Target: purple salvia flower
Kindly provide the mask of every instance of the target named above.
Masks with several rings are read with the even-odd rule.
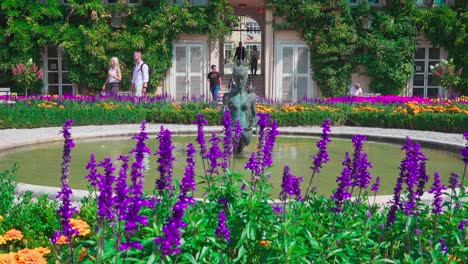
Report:
[[[186,160],[187,164],[185,170],[184,176],[182,180],[181,187],[182,194],[185,195],[196,190],[195,177],[195,165],[194,154],[195,150],[193,145],[194,144],[190,143],[187,146],[187,158]]]
[[[171,191],[174,190],[172,172],[173,174],[173,163],[175,159],[173,156],[172,151],[176,148],[172,143],[172,136],[170,131],[162,126],[161,125],[160,132],[157,137],[159,141],[159,150],[154,154],[160,156],[157,160],[158,164],[159,164],[157,169],[160,175],[160,178],[156,180],[156,186],[159,191],[167,190]]]
[[[144,156],[151,154],[150,149],[146,146],[145,141],[148,137],[145,131],[146,121],[142,121],[140,133],[131,138],[137,140],[136,147],[130,151],[131,154],[135,152],[135,160],[132,164],[131,175],[131,184],[129,188],[128,201],[126,202],[128,206],[126,212],[120,217],[126,221],[125,226],[125,231],[127,235],[127,239],[121,246],[121,251],[132,247],[135,248],[139,248],[143,246],[138,241],[130,241],[131,236],[138,230],[138,224],[145,225],[149,224],[146,216],[141,216],[140,211],[143,206],[152,208],[154,206],[154,202],[144,199],[143,194],[144,176],[143,172],[145,168],[143,164]]]
[[[277,205],[272,205],[272,208],[274,212],[274,214],[278,214],[282,213],[283,210],[282,209],[280,205],[276,204]]]
[[[205,124],[206,126],[208,123],[208,122],[202,114],[198,114],[196,119],[195,124],[197,124],[197,136],[196,141],[198,142],[200,149],[200,151],[202,158],[205,158],[207,151],[206,143],[203,129]]]
[[[187,208],[186,197],[180,196],[173,208],[173,213],[172,218],[168,219],[168,223],[163,226],[163,236],[159,236],[154,240],[155,244],[159,245],[159,249],[160,249],[163,256],[178,254],[182,251],[180,248],[182,235],[180,229],[188,226],[182,221],[185,213],[185,209]]]
[[[219,174],[218,167],[220,164],[217,160],[223,156],[223,154],[220,149],[219,146],[220,139],[216,136],[216,133],[212,132],[212,136],[210,140],[208,141],[211,143],[211,147],[210,147],[208,152],[205,157],[209,160],[209,168],[206,173],[215,174]]]
[[[371,187],[371,191],[375,193],[377,193],[379,189],[380,185],[380,177],[377,177],[374,184]]]
[[[280,133],[278,130],[278,125],[276,120],[273,120],[271,127],[269,127],[265,143],[263,150],[264,156],[262,163],[262,168],[264,169],[272,165],[273,163],[273,151],[276,139],[276,138]]]
[[[311,168],[312,170],[312,175],[311,177],[305,193],[305,199],[308,199],[310,193],[309,192],[311,186],[316,173],[320,173],[320,168],[322,168],[323,163],[327,163],[329,161],[329,157],[327,149],[327,145],[331,140],[329,134],[331,131],[331,121],[328,117],[321,125],[322,129],[322,133],[321,140],[317,141],[317,146],[318,150],[317,155],[312,156],[313,160],[313,164]]]
[[[292,195],[291,196],[295,195],[297,200],[302,201],[301,191],[300,186],[301,181],[302,183],[302,177],[295,177],[290,171],[289,165],[285,165],[284,168],[283,172],[282,187],[282,191],[280,194],[280,198],[282,201],[286,201],[288,195]]]
[[[447,253],[448,251],[448,249],[445,242],[445,239],[441,238],[443,239],[440,239],[441,249],[442,252]]]
[[[98,165],[104,169],[105,173],[103,174],[98,174],[100,178],[99,184],[99,188],[98,205],[97,204],[98,210],[98,214],[102,219],[106,218],[112,220],[114,219],[113,206],[113,185],[115,178],[114,174],[115,169],[110,158],[106,157],[103,162]]]
[[[318,173],[320,172],[320,168],[322,168],[323,163],[327,163],[329,161],[329,157],[327,149],[327,144],[332,141],[331,140],[329,136],[329,134],[331,131],[331,121],[328,117],[321,125],[322,129],[322,135],[321,140],[318,141],[317,144],[318,151],[317,154],[312,156],[313,160],[313,164],[312,169],[314,173]]]
[[[355,175],[355,179],[358,187],[362,190],[367,188],[370,183],[370,181],[372,178],[368,170],[368,168],[372,168],[374,166],[367,159],[367,153],[361,153],[361,156],[357,164],[358,166],[357,174]]]
[[[389,213],[388,213],[386,226],[389,227],[396,221],[396,214],[401,205],[400,196],[401,198],[401,192],[403,183],[403,179],[401,176],[397,178],[397,182],[395,187],[394,190],[394,196],[391,202],[392,204],[390,207]]]
[[[259,128],[258,129],[258,135],[259,141],[257,145],[257,159],[259,160],[259,164],[261,165],[264,155],[263,151],[266,141],[267,134],[266,132],[269,122],[270,118],[271,120],[271,115],[267,113],[258,113],[258,121],[257,123]],[[264,168],[260,167],[262,172]]]
[[[465,239],[466,235],[466,229],[465,227],[468,223],[468,219],[462,219],[459,224],[458,227],[458,228],[462,233],[462,238]]]
[[[90,160],[86,167],[87,170],[89,170],[89,172],[85,178],[89,180],[90,185],[94,187],[95,189],[98,185],[97,170],[97,166],[94,153],[93,152],[90,156]]]
[[[436,171],[434,175],[434,182],[432,187],[429,192],[434,194],[433,207],[432,212],[435,214],[440,214],[442,211],[443,200],[441,196],[442,196],[442,191],[446,189],[446,188],[442,183],[441,185],[440,177],[439,173]]]
[[[129,191],[127,188],[127,176],[129,165],[129,156],[125,156],[121,155],[118,160],[123,162],[120,168],[118,177],[115,188],[114,205],[118,220],[124,220],[124,214],[127,207],[128,198],[127,195]]]
[[[227,220],[226,217],[224,209],[220,211],[218,219],[219,219],[218,226],[215,232],[216,236],[223,238],[229,243],[230,241],[230,231],[226,223]]]
[[[73,124],[73,120],[69,120],[64,122],[62,132],[64,139],[64,147],[62,159],[62,166],[61,189],[56,198],[61,200],[61,204],[57,212],[60,216],[61,220],[62,230],[60,231],[56,231],[52,240],[53,243],[56,243],[57,239],[62,235],[66,237],[70,243],[73,235],[77,233],[77,231],[73,230],[70,224],[70,220],[74,213],[78,213],[76,209],[72,207],[71,200],[72,191],[69,185],[70,170],[71,154],[71,150],[75,145],[70,133],[71,125]]]
[[[420,149],[419,145],[415,143],[414,147],[415,153],[415,158],[417,161],[417,167],[418,179],[417,200],[420,200],[420,198],[424,193],[425,185],[429,180],[429,176],[427,175],[426,168],[426,164],[427,158],[423,152]]]
[[[232,127],[232,122],[229,108],[225,108],[227,109],[224,112],[224,117],[222,122],[224,134],[223,143],[223,162],[221,163],[221,167],[222,167],[224,172],[226,172],[229,167],[229,160],[231,156],[233,153],[233,145],[234,131]]]
[[[460,178],[459,180],[459,175],[453,172],[452,171],[451,176],[449,180],[450,185],[449,186],[451,190],[452,188],[452,190],[456,188],[457,187],[458,187],[459,182]]]
[[[366,137],[362,135],[355,135],[352,137],[352,141],[354,149],[353,159],[351,165],[351,170],[350,181],[352,186],[355,187],[359,186],[359,176],[360,164],[362,156],[363,141],[366,141]]]
[[[351,192],[350,194],[347,190],[350,183],[350,177],[351,173],[350,169],[346,166],[345,165],[342,171],[341,176],[337,177],[338,188],[336,190],[332,197],[335,201],[335,208],[332,208],[332,211],[337,212],[335,213],[341,212],[343,203],[343,201],[348,199],[351,198]]]
[[[257,157],[257,152],[252,152],[250,157],[244,168],[247,169],[251,170],[253,176],[258,180],[261,170],[260,163]]]

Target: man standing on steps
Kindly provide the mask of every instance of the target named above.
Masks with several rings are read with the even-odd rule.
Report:
[[[239,62],[243,63],[245,62],[246,50],[244,46],[242,46],[242,42],[240,40],[239,45],[236,49],[234,57],[234,60],[241,61]]]
[[[134,52],[134,57],[135,65],[133,71],[131,87],[131,92],[133,92],[135,96],[143,96],[146,92],[147,86],[149,79],[149,70],[148,65],[143,62],[142,60],[142,56],[141,52],[137,51]]]
[[[217,105],[218,93],[220,89],[222,83],[221,76],[221,75],[218,71],[217,73],[216,65],[212,65],[211,67],[211,71],[208,73],[207,77],[207,81],[209,85],[211,94],[213,99],[213,107],[215,107]]]

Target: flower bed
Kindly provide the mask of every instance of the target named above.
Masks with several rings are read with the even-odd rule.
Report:
[[[157,138],[160,148],[151,151],[146,144],[148,138],[143,120],[140,132],[132,137],[136,142],[135,148],[115,160],[108,158],[98,162],[91,153],[86,177],[90,183],[90,196],[82,201],[79,211],[70,201],[71,190],[68,185],[69,165],[72,159],[74,144],[71,131],[72,120],[65,122],[62,131],[64,138],[60,203],[52,202],[43,197],[33,204],[28,194],[14,204],[14,173],[6,171],[0,174],[0,212],[5,212],[0,220],[0,263],[55,263],[129,263],[466,263],[468,248],[466,232],[468,205],[465,174],[468,162],[468,131],[464,134],[467,144],[461,151],[461,160],[465,165],[464,172],[453,172],[448,188],[441,183],[437,171],[434,176],[425,174],[427,159],[417,143],[408,138],[403,147],[403,155],[392,201],[387,205],[380,206],[375,203],[375,196],[381,180],[372,177],[365,147],[366,136],[357,135],[353,137],[354,152],[345,154],[342,172],[337,178],[337,187],[330,197],[317,196],[314,186],[314,178],[336,176],[320,174],[320,169],[329,162],[327,146],[330,142],[331,121],[327,118],[322,125],[323,130],[316,154],[312,156],[310,177],[294,176],[294,164],[284,165],[282,189],[278,202],[272,204],[268,191],[270,187],[269,178],[278,175],[269,175],[269,167],[279,163],[272,154],[279,125],[263,112],[259,114],[257,151],[252,153],[245,167],[251,171],[250,175],[241,175],[231,170],[232,153],[240,137],[239,130],[231,127],[229,110],[223,114],[223,131],[221,135],[212,134],[208,144],[202,128],[209,123],[200,113],[196,118],[198,151],[191,142],[185,150],[187,154],[185,174],[181,182],[173,181],[172,172],[174,147],[171,132],[162,126]],[[153,194],[142,193],[146,173],[158,173],[160,177],[154,184]],[[193,192],[200,181],[206,183],[203,201],[194,201]],[[144,157],[154,153],[158,162],[157,168],[145,171]],[[423,190],[428,190],[434,195],[430,204],[422,200]],[[26,250],[32,253],[30,262],[16,260]],[[203,162],[204,171],[196,177],[195,162]]]
[[[259,100],[257,107],[258,112],[269,113],[277,121],[280,126],[296,126],[319,125],[327,118],[331,119],[333,125],[363,126],[389,128],[400,128],[458,133],[463,133],[468,127],[468,97],[460,97],[452,100],[391,96],[379,96],[377,97],[354,97],[311,99],[293,104],[283,104],[268,100]],[[175,103],[170,98],[163,96],[136,98],[129,96],[110,97],[98,96],[70,96],[66,97],[50,96],[38,97],[15,97],[17,103],[13,106],[0,105],[0,128],[27,128],[49,126],[60,126],[66,120],[71,118],[77,120],[75,125],[94,125],[107,124],[138,123],[142,120],[157,123],[168,123],[191,124],[198,114],[202,112],[212,125],[220,125],[222,107],[210,108],[208,103],[201,100],[187,100],[181,103]]]

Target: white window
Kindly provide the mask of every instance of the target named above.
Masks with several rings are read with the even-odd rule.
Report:
[[[73,94],[73,87],[72,83],[68,78],[68,70],[66,66],[63,62],[63,60],[66,55],[63,49],[58,47],[47,47],[45,51],[44,70],[45,73],[43,77],[46,89],[45,92],[46,94],[55,95]]]

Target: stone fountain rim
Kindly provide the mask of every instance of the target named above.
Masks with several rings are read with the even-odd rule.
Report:
[[[441,149],[448,151],[457,151],[466,145],[461,135],[459,141],[454,139],[457,134],[453,134],[425,131],[419,131],[399,129],[366,128],[362,127],[332,127],[331,137],[349,139],[356,134],[365,135],[369,141],[373,141],[398,144],[404,143],[408,134],[412,135],[411,139],[419,143],[425,147]],[[32,137],[22,140],[0,140],[0,152],[30,145],[58,142],[63,140],[62,136],[57,132],[62,129],[59,127],[51,127],[47,128],[27,129],[14,129],[0,130],[0,138],[4,138],[5,132],[11,132],[16,135],[16,139],[22,136],[26,133],[32,135],[37,133],[38,137]],[[139,132],[139,125],[111,125],[109,126],[77,126],[72,128],[72,135],[73,139],[100,139],[112,137],[129,137]],[[55,198],[61,188],[55,187],[18,183],[14,194],[19,195],[23,194],[27,191],[32,191],[33,196],[47,195],[51,200]],[[170,130],[175,135],[193,135],[197,133],[197,127],[193,125],[151,124],[147,124],[146,132],[150,135],[156,135],[159,131],[161,125]],[[317,126],[310,126],[308,127],[279,127],[281,135],[292,136],[320,136],[323,130]],[[72,200],[76,202],[89,195],[89,191],[74,189],[73,192]],[[204,133],[219,132],[222,130],[222,126],[205,126]],[[392,198],[392,195],[380,195],[377,200],[384,203]],[[452,136],[452,142],[448,141],[441,136]],[[427,199],[431,199],[432,195],[427,194]],[[382,130],[390,133],[382,134]],[[55,129],[55,134],[49,133]]]

